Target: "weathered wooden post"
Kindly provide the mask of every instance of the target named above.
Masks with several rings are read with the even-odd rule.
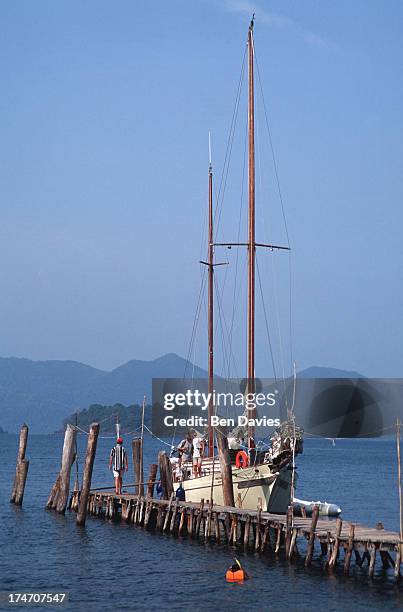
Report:
[[[29,463],[25,458],[25,454],[26,450],[29,430],[27,425],[24,423],[20,429],[19,448],[17,458],[15,476],[10,502],[18,505],[22,505],[23,498],[25,487],[26,479],[28,471]]]
[[[161,486],[162,490],[162,499],[170,499],[173,492],[173,487],[172,470],[171,463],[165,451],[161,451],[158,456],[158,460],[160,473]]]
[[[54,484],[52,488],[46,505],[46,509],[51,509],[56,505],[60,484],[60,471],[59,473]]]
[[[56,508],[55,508],[58,513],[64,514],[67,506],[69,496],[70,482],[71,467],[73,463],[75,454],[75,450],[76,428],[69,424],[67,424],[64,441],[61,466],[60,472],[59,491],[57,499]]]
[[[373,544],[372,546],[370,558],[368,574],[371,579],[373,578],[374,574],[376,558],[376,554],[379,547],[379,544]]]
[[[94,462],[99,431],[99,423],[93,423],[90,428],[88,440],[85,460],[81,493],[78,512],[77,515],[77,525],[83,526],[85,523],[87,511],[87,506],[91,483]]]
[[[312,558],[313,554],[315,537],[316,528],[319,515],[319,506],[315,505],[313,509],[312,514],[310,530],[307,551],[305,561],[305,566],[307,567],[311,565]]]
[[[21,506],[22,505],[25,487],[26,480],[29,466],[29,460],[24,459],[17,465],[17,484],[15,498],[14,504]]]
[[[216,431],[216,435],[220,465],[222,482],[223,495],[224,505],[226,506],[235,507],[235,503],[234,496],[232,478],[232,471],[228,447],[228,442],[226,437],[217,427]]]
[[[352,553],[354,546],[354,542],[355,526],[354,524],[350,524],[349,531],[349,535],[347,548],[345,552],[344,567],[344,574],[347,575],[349,574]]]
[[[158,466],[157,464],[150,464],[149,470],[149,474],[147,486],[147,497],[148,497],[152,498],[154,494],[154,488],[157,474]]]
[[[334,540],[332,552],[329,559],[328,564],[329,569],[333,569],[337,559],[339,549],[340,537],[343,522],[341,518],[337,518],[336,521],[335,535]]]
[[[249,545],[249,540],[250,528],[251,518],[250,514],[247,514],[245,524],[244,535],[244,539],[243,543],[244,545],[244,549],[247,550]]]
[[[134,484],[135,482],[134,490],[134,494],[137,495],[143,496],[144,492],[143,485],[142,460],[142,442],[141,438],[135,438],[132,442],[132,451],[134,474]]]
[[[290,504],[287,509],[286,517],[285,536],[285,554],[287,559],[291,558],[290,557],[290,550],[292,534],[293,522],[293,508]]]

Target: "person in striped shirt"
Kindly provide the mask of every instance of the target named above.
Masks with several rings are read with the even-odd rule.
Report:
[[[109,460],[109,469],[113,469],[113,473],[115,481],[115,491],[117,495],[122,494],[122,485],[123,473],[128,470],[128,461],[127,454],[126,450],[123,445],[123,439],[119,437],[115,446],[111,450]]]

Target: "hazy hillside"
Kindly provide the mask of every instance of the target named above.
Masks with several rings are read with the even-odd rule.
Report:
[[[101,370],[74,361],[47,361],[37,362],[26,359],[10,358],[0,358],[0,425],[10,432],[17,431],[24,421],[28,423],[33,433],[52,432],[60,428],[61,422],[72,412],[86,408],[92,404],[113,405],[117,403],[128,405],[142,402],[144,394],[151,399],[151,390],[152,378],[176,377],[183,378],[187,361],[175,354],[168,354],[151,361],[133,360],[109,372]],[[194,376],[204,378],[207,372],[195,366]]]
[[[120,404],[127,406],[141,403],[145,394],[150,401],[152,378],[181,378],[185,375],[186,360],[175,354],[170,353],[151,361],[132,360],[108,372],[75,361],[34,361],[16,358],[0,358],[0,427],[10,432],[16,432],[24,421],[28,423],[33,433],[43,433],[58,430],[66,417],[73,412],[85,409],[94,404],[109,406]],[[328,368],[312,367],[297,374],[299,378],[360,378],[361,374]],[[194,378],[204,378],[207,372],[195,366],[194,371]],[[193,366],[188,365],[187,376],[193,370]]]

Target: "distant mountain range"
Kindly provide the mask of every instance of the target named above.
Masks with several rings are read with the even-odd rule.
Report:
[[[207,374],[205,370],[191,364],[176,354],[171,353],[150,361],[132,360],[111,371],[105,371],[74,361],[33,361],[21,358],[0,358],[0,427],[10,432],[17,432],[22,422],[27,422],[32,433],[49,433],[59,429],[64,419],[74,411],[86,408],[93,404],[112,405],[119,403],[126,405],[141,403],[144,395],[151,399],[152,378],[183,378],[187,366],[187,375],[193,374],[194,378],[205,378]],[[327,368],[314,367],[299,373],[300,377],[343,378],[359,378],[360,374]]]
[[[152,361],[132,360],[111,371],[105,371],[74,361],[35,361],[19,358],[0,358],[0,425],[10,432],[18,431],[21,424],[25,421],[30,427],[31,433],[49,433],[59,429],[63,420],[72,412],[86,408],[92,404],[113,405],[117,403],[128,405],[142,402],[144,394],[151,398],[152,378],[183,378],[187,366],[187,373],[194,371],[194,377],[203,378],[207,375],[204,370],[187,362],[176,354],[167,354]]]

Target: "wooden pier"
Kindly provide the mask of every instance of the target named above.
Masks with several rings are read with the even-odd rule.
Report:
[[[291,507],[286,515],[275,515],[258,509],[252,510],[212,504],[202,499],[199,504],[180,501],[171,496],[170,500],[162,500],[125,493],[117,496],[113,491],[91,490],[88,496],[87,511],[89,515],[110,520],[119,520],[140,526],[148,530],[212,542],[221,543],[262,554],[282,555],[289,562],[300,560],[307,566],[319,563],[328,571],[340,566],[346,575],[350,572],[352,558],[361,569],[367,561],[369,578],[373,578],[378,559],[384,572],[391,567],[396,578],[400,578],[401,544],[398,533],[386,531],[379,522],[376,529],[338,519],[333,520],[319,519],[317,506],[311,518],[293,516]],[[71,496],[70,507],[77,511],[79,504],[79,491],[74,491]]]

